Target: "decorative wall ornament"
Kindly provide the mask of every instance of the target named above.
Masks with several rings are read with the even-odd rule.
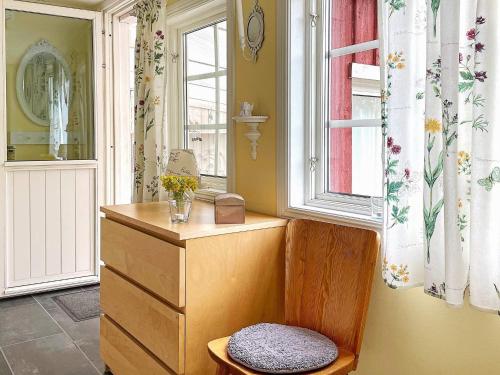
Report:
[[[262,46],[264,39],[264,13],[262,7],[258,4],[258,0],[256,0],[253,9],[250,14],[248,19],[246,31],[246,40],[248,45],[254,62],[258,59],[258,53]]]
[[[236,3],[237,20],[240,44],[244,59],[251,60],[255,63],[258,58],[258,53],[262,46],[264,39],[264,13],[262,7],[259,5],[258,0],[255,0],[254,5],[249,15],[245,30],[243,18],[242,0],[237,0]],[[248,45],[251,55],[249,59],[245,54],[246,44]]]

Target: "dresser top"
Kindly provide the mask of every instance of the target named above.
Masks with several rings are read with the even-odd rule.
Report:
[[[101,207],[101,211],[106,214],[107,219],[115,220],[124,224],[170,239],[180,241],[197,238],[239,232],[269,228],[286,226],[288,220],[248,211],[246,211],[245,224],[215,224],[214,215],[214,205],[210,203],[194,200],[190,218],[188,223],[182,224],[172,224],[170,220],[170,215],[168,202],[141,203],[109,206],[105,206]]]

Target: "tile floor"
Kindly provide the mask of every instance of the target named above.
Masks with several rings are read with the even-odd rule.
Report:
[[[95,285],[81,288],[69,289],[28,296],[0,300],[0,375],[95,375],[104,373],[104,365],[99,356],[99,317],[79,322],[75,322],[55,303],[51,297],[80,289],[99,287]]]

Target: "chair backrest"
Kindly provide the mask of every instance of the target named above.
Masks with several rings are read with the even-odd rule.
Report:
[[[291,220],[287,226],[286,249],[285,319],[287,324],[308,328],[319,332],[331,338],[337,345],[350,351],[358,357],[360,350],[380,241],[378,233],[374,231],[307,220]]]

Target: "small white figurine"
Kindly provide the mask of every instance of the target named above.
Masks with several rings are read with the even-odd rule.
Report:
[[[248,102],[242,102],[240,106],[240,116],[243,117],[247,117],[252,116],[252,113],[254,105]]]

